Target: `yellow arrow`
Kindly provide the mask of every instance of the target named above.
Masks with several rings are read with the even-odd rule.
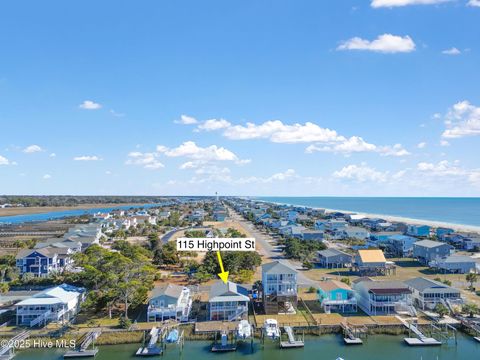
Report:
[[[228,282],[229,271],[225,272],[222,260],[220,251],[217,251],[217,256],[219,264],[221,271],[218,275],[223,282],[226,283]]]

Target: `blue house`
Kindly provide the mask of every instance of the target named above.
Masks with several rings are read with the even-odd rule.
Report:
[[[407,235],[421,237],[428,237],[430,234],[431,227],[427,225],[408,225],[407,230]]]
[[[454,230],[450,228],[446,228],[440,227],[436,229],[436,235],[438,238],[439,239],[443,240],[443,239],[446,235],[450,235],[450,234],[454,233]]]
[[[357,308],[357,302],[352,288],[346,284],[335,280],[321,281],[318,286],[318,294],[319,300],[323,308],[326,313],[335,312],[356,312]]]
[[[314,224],[314,227],[316,230],[320,230],[324,231],[326,227],[327,220],[316,220]]]
[[[73,262],[70,256],[70,248],[58,248],[46,247],[48,248],[34,249],[25,249],[20,251],[16,256],[16,265],[21,275],[29,273],[36,277],[45,277],[54,272],[61,271],[72,264]]]

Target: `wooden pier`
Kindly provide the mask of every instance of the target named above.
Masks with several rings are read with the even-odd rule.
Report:
[[[148,346],[143,346],[138,349],[135,355],[138,356],[155,356],[160,355],[164,352],[163,351],[162,347],[158,347],[157,344],[160,335],[160,331],[157,327],[153,327],[150,332],[149,335],[149,341],[147,345]]]
[[[95,357],[99,350],[95,346],[95,341],[101,333],[101,330],[94,330],[87,333],[83,338],[80,345],[78,350],[72,350],[65,353],[63,357],[66,358],[76,358],[91,357]],[[87,348],[92,344],[92,350]]]
[[[395,316],[402,322],[402,324],[409,329],[409,332],[413,332],[417,336],[416,338],[412,337],[404,338],[404,341],[410,346],[437,346],[442,345],[442,342],[432,337],[428,337],[423,334],[417,327],[417,326],[412,323],[407,322],[407,321],[399,316]]]
[[[15,354],[15,344],[19,344],[18,343],[23,341],[29,337],[31,332],[27,331],[23,331],[8,340],[6,344],[0,348],[0,359],[3,360],[10,360],[14,358]]]
[[[349,325],[346,323],[341,323],[341,325],[344,335],[344,341],[346,345],[359,345],[363,344],[363,340],[358,336],[359,329],[355,328],[353,328]]]
[[[294,333],[293,332],[293,328],[289,326],[284,326],[284,331],[287,335],[288,339],[288,341],[282,341],[280,337],[280,348],[295,348],[304,347],[304,338],[301,340],[295,339]]]
[[[236,340],[235,342],[234,336],[231,337],[231,341],[229,343],[229,333],[225,331],[221,333],[220,339],[220,343],[217,343],[217,335],[215,335],[215,339],[213,345],[212,343],[211,351],[214,352],[229,352],[236,351],[237,347]]]

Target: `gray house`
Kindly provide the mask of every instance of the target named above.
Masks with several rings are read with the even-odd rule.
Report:
[[[336,249],[325,249],[327,250],[318,251],[317,256],[317,262],[320,267],[327,268],[343,268],[352,266],[353,259],[352,255]]]
[[[445,257],[436,259],[432,262],[431,266],[436,268],[440,271],[444,272],[465,274],[477,270],[477,262],[472,258],[468,256],[462,255],[454,255],[456,254]]]
[[[428,265],[432,261],[436,259],[445,257],[449,255],[452,248],[449,244],[444,243],[430,240],[424,240],[413,243],[413,257],[422,263]]]
[[[320,230],[312,230],[308,229],[302,231],[302,238],[303,240],[312,241],[322,241],[324,237],[324,232]]]
[[[430,310],[434,309],[437,304],[447,301],[456,304],[461,304],[463,301],[460,295],[460,291],[454,288],[440,282],[422,277],[412,278],[404,282],[412,292],[412,298],[415,306],[423,310],[429,309]]]

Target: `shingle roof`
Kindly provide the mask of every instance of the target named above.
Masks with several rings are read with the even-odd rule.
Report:
[[[405,283],[398,281],[382,281],[368,280],[366,281],[362,281],[358,284],[360,284],[370,292],[377,294],[402,293],[411,293],[408,287]]]
[[[351,256],[350,254],[344,252],[337,249],[328,249],[324,250],[318,251],[318,254],[324,257],[329,257],[336,256],[340,255]]]
[[[247,295],[248,293],[246,289],[240,286],[235,283],[229,281],[226,283],[220,280],[213,284],[211,287],[209,295],[209,302],[214,302],[237,301],[250,301]]]
[[[420,240],[422,241],[415,242],[414,245],[419,246],[427,247],[428,248],[432,248],[444,245],[446,245],[445,243],[429,240]]]
[[[278,261],[274,261],[274,262],[262,265],[262,273],[267,272],[273,274],[282,274],[297,273],[297,271],[289,266],[285,264]]]
[[[408,286],[417,290],[420,292],[422,292],[427,289],[432,288],[444,288],[442,289],[450,288],[449,286],[440,282],[430,279],[422,277],[418,277],[416,278],[410,279],[405,281],[405,282]]]
[[[363,264],[364,263],[369,263],[386,262],[386,260],[382,250],[375,249],[372,249],[368,250],[358,250],[358,254]]]
[[[184,287],[173,284],[167,284],[165,285],[156,286],[152,291],[152,293],[151,297],[153,298],[164,295],[179,299]]]
[[[327,292],[332,290],[339,289],[337,288],[348,290],[352,290],[350,286],[340,281],[334,280],[328,280],[326,281],[322,281],[318,283],[319,288]]]

